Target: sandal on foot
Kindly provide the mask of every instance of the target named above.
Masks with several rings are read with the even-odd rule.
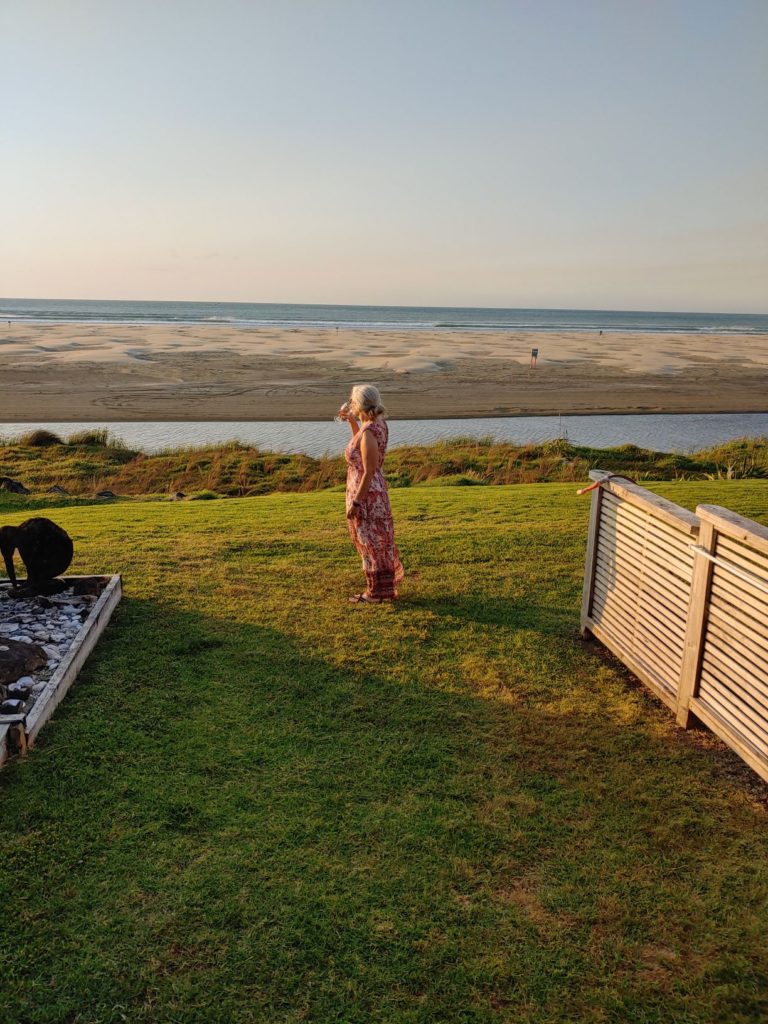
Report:
[[[381,598],[373,598],[364,593],[351,596],[348,600],[350,604],[365,603],[369,603],[374,604],[381,603]]]

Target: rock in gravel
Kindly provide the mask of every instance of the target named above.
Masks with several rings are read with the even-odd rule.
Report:
[[[3,645],[7,650],[0,650],[0,684],[6,685],[46,665],[48,659],[46,654],[40,646],[7,639]]]
[[[6,691],[6,697],[10,699],[16,699],[26,701],[32,692],[32,684],[22,684],[18,681],[8,684]]]
[[[0,714],[5,715],[20,714],[23,710],[25,701],[18,699],[5,699],[0,705]]]

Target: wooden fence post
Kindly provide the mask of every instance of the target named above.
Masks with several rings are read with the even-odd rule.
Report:
[[[585,567],[581,613],[581,635],[586,636],[589,632],[589,622],[594,584],[595,565],[596,561],[603,489],[601,485],[592,491],[585,563]],[[589,474],[592,479],[599,479],[609,474],[594,471]]]
[[[676,718],[678,725],[688,729],[691,713],[689,707],[691,698],[695,696],[698,690],[701,659],[713,564],[711,560],[700,554],[695,556],[692,576],[683,656],[678,693]],[[702,518],[699,534],[699,546],[711,554],[715,553],[716,539],[716,531],[712,523]]]

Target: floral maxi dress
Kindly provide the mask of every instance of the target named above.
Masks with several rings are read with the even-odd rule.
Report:
[[[386,481],[382,469],[388,441],[388,427],[383,420],[365,424],[345,448],[345,457],[347,464],[346,507],[348,512],[364,473],[360,444],[364,430],[370,430],[378,443],[378,464],[368,492],[355,514],[347,520],[352,539],[361,557],[368,585],[367,596],[377,599],[389,599],[397,597],[396,584],[404,578],[404,571],[394,539],[394,526]]]

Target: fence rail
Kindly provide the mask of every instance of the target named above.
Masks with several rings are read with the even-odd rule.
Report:
[[[768,529],[719,506],[701,505],[692,513],[629,481],[595,470],[589,476],[600,484],[592,493],[581,618],[582,633],[593,634],[672,709],[680,726],[688,727],[694,715],[732,747],[761,776],[768,780]]]

